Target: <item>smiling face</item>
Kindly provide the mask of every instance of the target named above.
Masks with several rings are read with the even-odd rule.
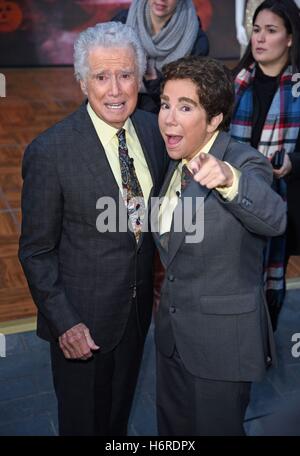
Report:
[[[251,46],[253,57],[266,74],[275,75],[279,74],[281,70],[285,65],[288,62],[289,50],[292,44],[292,36],[287,31],[283,19],[269,10],[262,10],[258,15],[253,26],[253,30],[251,38]]]
[[[165,85],[161,98],[161,108],[159,114],[159,127],[167,148],[168,153],[171,158],[176,160],[184,158],[190,161],[195,154],[203,148],[213,135],[222,120],[222,114],[215,117],[208,123],[206,111],[200,104],[195,83],[189,79],[176,79],[174,80],[168,80]]]
[[[179,0],[149,0],[149,3],[151,15],[155,16],[158,18],[163,19],[167,21],[173,14],[176,8],[177,2]]]
[[[109,47],[111,48],[97,47],[90,51],[88,59],[89,71],[85,81],[80,82],[83,93],[87,96],[91,106],[95,112],[103,121],[116,128],[121,128],[126,120],[132,113],[136,107],[139,87],[138,74],[138,70],[135,61],[135,55],[133,49],[129,47],[119,48]]]

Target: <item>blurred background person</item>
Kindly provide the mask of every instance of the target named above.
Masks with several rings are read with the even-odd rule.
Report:
[[[234,139],[250,144],[268,158],[273,165],[273,187],[288,203],[288,226],[285,235],[270,239],[265,256],[265,275],[266,295],[274,330],[276,329],[278,316],[285,296],[285,272],[289,255],[300,255],[300,219],[298,207],[298,197],[300,189],[300,98],[296,92],[292,75],[299,72],[300,64],[299,45],[300,21],[297,7],[293,0],[265,0],[256,10],[253,17],[253,29],[250,41],[243,57],[234,71],[235,81],[236,101],[232,121],[231,132]]]
[[[144,84],[139,99],[139,108],[158,113],[160,105],[160,93],[161,71],[163,65],[184,56],[191,55],[204,56],[208,55],[209,49],[208,39],[201,26],[201,20],[197,15],[195,7],[192,0],[133,0],[129,10],[123,10],[115,16],[113,20],[120,21],[134,28],[138,35],[148,57],[146,73],[143,80]]]
[[[264,0],[235,0],[235,15],[236,37],[240,45],[240,52],[241,58],[244,53],[251,36],[252,28],[252,22],[254,13],[257,8]]]
[[[252,30],[252,22],[254,13],[257,8],[264,0],[235,0],[235,15],[236,37],[241,47],[241,58],[244,53],[251,36]],[[300,7],[300,0],[294,0],[299,9]]]

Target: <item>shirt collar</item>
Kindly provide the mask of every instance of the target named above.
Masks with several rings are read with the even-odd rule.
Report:
[[[202,153],[209,153],[210,150],[218,135],[219,131],[216,131],[211,138],[205,145],[202,149],[197,152],[190,160],[185,159],[182,159],[182,165],[185,165],[194,159]]]
[[[110,142],[116,135],[120,129],[115,128],[104,121],[97,115],[91,106],[89,101],[87,105],[87,110],[90,117],[95,128],[99,138],[103,146],[103,147],[107,146]],[[122,128],[131,135],[134,127],[129,117],[125,122]]]

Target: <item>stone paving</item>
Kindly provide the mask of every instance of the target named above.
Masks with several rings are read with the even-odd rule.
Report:
[[[0,436],[52,436],[57,435],[56,400],[53,388],[50,367],[48,343],[41,340],[32,332],[26,332],[6,336],[6,357],[0,357]],[[279,362],[278,368],[271,368],[263,382],[253,385],[250,404],[246,413],[245,426],[247,434],[252,436],[275,435],[300,435],[300,342],[298,348],[297,343],[300,338],[300,290],[290,290],[280,316],[278,328],[275,335]],[[153,436],[157,435],[155,412],[155,356],[153,336],[153,326],[151,326],[146,343],[143,361],[129,425],[129,436]],[[291,341],[294,334],[299,334],[299,339]]]

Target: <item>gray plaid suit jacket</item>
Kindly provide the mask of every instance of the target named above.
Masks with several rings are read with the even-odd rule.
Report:
[[[263,290],[263,252],[268,236],[275,236],[284,232],[286,224],[286,205],[270,187],[272,180],[272,169],[267,160],[259,153],[250,147],[232,140],[227,133],[220,132],[210,152],[219,159],[228,162],[241,171],[238,194],[232,202],[225,201],[216,190],[210,191],[194,181],[187,186],[182,195],[184,202],[186,197],[191,197],[193,201],[198,197],[204,197],[204,239],[197,243],[186,243],[187,231],[174,232],[174,222],[171,228],[167,252],[162,246],[156,234],[155,238],[166,270],[166,274],[162,289],[160,306],[156,319],[156,340],[158,348],[165,356],[171,356],[175,345],[184,364],[188,371],[195,375],[203,378],[228,381],[253,381],[261,379],[268,364],[275,360],[274,341]],[[165,194],[178,162],[172,160],[161,191],[161,197]]]
[[[99,197],[110,196],[116,203],[118,228],[118,201],[123,201],[102,146],[88,114],[85,102],[78,110],[39,136],[28,147],[23,158],[22,231],[20,239],[19,256],[34,300],[38,308],[38,335],[48,340],[54,340],[71,327],[82,321],[88,326],[96,343],[106,352],[112,349],[121,339],[129,314],[134,287],[137,294],[137,308],[141,330],[145,335],[151,318],[152,300],[152,277],[154,246],[151,233],[143,233],[138,245],[131,231],[100,233],[96,228],[96,221],[100,211],[95,207]],[[131,117],[146,158],[153,181],[151,196],[157,195],[163,179],[168,161],[159,132],[155,115],[137,110]]]

